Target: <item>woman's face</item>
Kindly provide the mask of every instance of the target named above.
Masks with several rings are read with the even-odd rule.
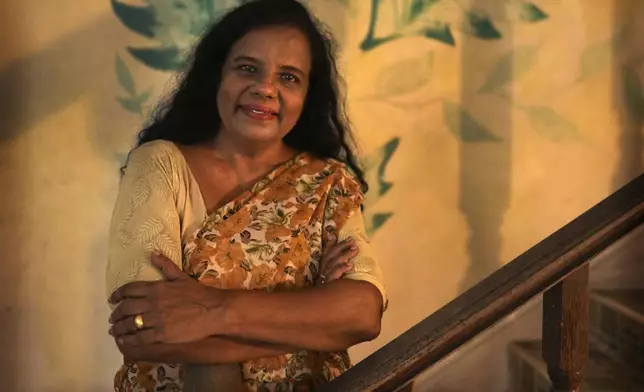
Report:
[[[307,93],[311,63],[309,44],[304,34],[295,28],[278,26],[259,29],[250,32],[237,41],[232,48],[224,65],[220,87],[217,96],[217,104],[223,127],[222,131],[229,137],[248,143],[266,143],[281,140],[294,126],[302,111]]]

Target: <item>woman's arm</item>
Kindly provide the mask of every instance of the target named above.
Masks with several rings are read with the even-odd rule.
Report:
[[[351,213],[338,232],[338,242],[351,238],[358,249],[357,255],[351,260],[352,266],[340,279],[304,292],[267,293],[263,292],[245,292],[237,291],[229,294],[224,302],[222,316],[215,316],[210,325],[219,327],[223,334],[322,351],[342,350],[356,344],[376,338],[380,332],[382,312],[386,308],[387,298],[382,272],[367,237],[360,208],[355,208]],[[248,312],[251,307],[254,311]]]
[[[297,351],[296,349],[268,343],[254,342],[236,338],[224,337],[211,337],[198,342],[174,344],[126,345],[119,345],[119,349],[127,361],[146,361],[160,363],[177,363],[202,365],[209,364],[214,365],[218,364],[239,363],[254,359],[276,356]]]
[[[131,152],[124,172],[120,182],[119,190],[113,211],[109,230],[108,259],[106,274],[106,287],[108,297],[118,288],[128,283],[136,281],[155,281],[164,279],[160,271],[151,265],[151,252],[161,252],[180,268],[181,264],[181,224],[176,202],[179,187],[175,180],[176,172],[169,147],[161,143],[154,142],[137,148]]]
[[[155,257],[152,261],[168,280],[163,282],[148,283],[136,282],[125,285],[114,293],[110,300],[124,303],[112,314],[114,334],[127,345],[143,345],[155,343],[181,344],[202,341],[211,336],[229,336],[316,351],[331,351],[342,350],[361,342],[373,339],[379,335],[383,305],[387,301],[378,268],[365,268],[366,264],[374,266],[375,261],[362,260],[359,253],[352,269],[341,279],[307,290],[296,292],[273,292],[237,290],[221,290],[196,283],[167,258]],[[137,330],[130,318],[148,308],[157,310],[149,314],[156,322],[147,329]],[[355,236],[357,247],[368,255],[368,242],[359,240],[360,236]]]
[[[155,282],[133,282],[118,289],[109,300],[122,303],[111,315],[113,333],[121,345],[143,345],[157,343],[181,344],[199,342],[213,336],[229,336],[316,351],[331,351],[342,350],[361,342],[373,339],[379,335],[383,303],[383,298],[376,286],[368,282],[346,279],[340,279],[309,290],[294,292],[272,292],[241,290],[223,290],[202,285],[191,279],[167,258],[157,257],[153,261],[170,280]],[[142,313],[143,309],[149,309],[142,316],[149,321],[146,328],[137,329],[133,320],[134,315]]]
[[[248,361],[253,359],[270,357],[295,352],[297,348],[255,341],[250,341],[239,338],[214,336],[196,342],[180,344],[160,344],[132,346],[118,345],[126,359],[135,361],[139,360],[157,362],[171,362],[205,364],[222,364]],[[328,282],[334,281],[355,271],[356,265],[360,265],[366,256],[360,255],[357,246],[361,240],[350,239],[347,235],[346,241],[339,242],[327,248],[323,254],[320,266],[320,270],[325,272]],[[167,279],[181,279],[181,275],[178,270],[176,275],[167,269],[161,270]],[[152,259],[155,266],[160,258],[156,254]]]
[[[109,298],[113,302],[123,302],[112,314],[112,331],[120,345],[143,345],[159,343],[176,344],[189,344],[203,341],[212,336],[225,336],[317,351],[333,351],[342,350],[361,342],[374,339],[379,334],[383,300],[380,291],[372,283],[347,279],[341,279],[307,290],[295,292],[273,292],[241,290],[222,290],[200,284],[191,279],[166,257],[156,257],[152,260],[169,280],[156,282],[134,282],[121,287]],[[137,329],[133,320],[134,315],[142,313],[143,309],[151,309],[143,314],[145,328]]]
[[[344,350],[358,343],[375,339],[380,333],[383,302],[381,292],[372,283],[345,279],[341,279],[303,292],[281,292],[273,293],[258,291],[226,291],[222,293],[213,293],[213,301],[220,301],[220,296],[224,295],[223,305],[213,307],[206,325],[214,334],[239,337],[246,339],[259,340],[281,345],[288,345],[316,351],[335,351]]]
[[[108,264],[106,274],[107,291],[109,296],[118,288],[132,282],[164,280],[164,277],[158,269],[151,264],[151,254],[156,251],[161,252],[179,269],[181,265],[181,225],[176,201],[182,187],[178,178],[172,150],[165,144],[156,142],[144,145],[134,150],[130,155],[120,186],[112,216],[109,235]],[[289,349],[266,345],[255,345],[253,342],[222,338],[212,338],[201,342],[183,345],[162,345],[134,348],[118,345],[125,357],[129,359],[168,363],[210,364],[215,363],[235,363],[240,358],[244,359],[284,352]],[[112,308],[118,306],[112,303]]]

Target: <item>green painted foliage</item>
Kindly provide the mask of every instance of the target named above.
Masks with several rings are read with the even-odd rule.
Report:
[[[529,45],[531,46],[520,46],[515,48],[501,57],[488,75],[484,84],[479,90],[479,93],[497,93],[503,87],[512,81],[517,79],[525,74],[534,64],[537,57],[538,46]]]
[[[434,57],[432,52],[425,52],[417,56],[396,62],[384,68],[379,73],[376,79],[375,84],[376,96],[379,98],[384,98],[406,94],[414,91],[426,85],[431,81],[434,61]]]
[[[488,129],[473,117],[460,105],[452,102],[445,101],[443,104],[443,112],[445,124],[452,133],[461,140],[465,142],[497,142],[502,140]]]
[[[410,36],[420,36],[452,46],[456,45],[453,31],[458,30],[467,35],[486,40],[497,40],[502,38],[503,34],[497,25],[500,20],[495,20],[485,9],[477,8],[469,8],[452,0],[372,0],[370,23],[366,35],[361,44],[361,49],[367,51],[393,40]],[[503,22],[509,21],[527,23],[535,23],[545,19],[549,16],[540,8],[530,1],[518,0],[506,0],[506,14],[515,16],[504,18]],[[384,11],[393,12],[396,20],[396,30],[382,33],[380,13]],[[443,12],[435,12],[439,7],[449,3],[455,3],[453,9],[460,9],[461,15],[453,15],[448,19]],[[460,23],[455,24],[453,19],[459,19]]]
[[[365,172],[366,179],[370,186],[370,191],[366,194],[364,204],[365,209],[364,214],[365,225],[368,235],[373,235],[377,230],[383,226],[385,222],[393,216],[393,212],[377,212],[375,209],[377,202],[392,189],[393,183],[385,179],[386,171],[389,164],[400,143],[400,138],[393,138],[383,145],[363,158],[361,163]]]
[[[137,92],[135,80],[129,69],[124,61],[120,56],[116,56],[115,67],[118,83],[123,89],[128,96],[118,96],[116,99],[124,110],[134,114],[143,115],[143,107],[150,97],[150,92],[148,91],[141,93]]]
[[[629,116],[632,123],[641,127],[644,122],[644,85],[636,72],[631,67],[624,66],[621,73],[622,97]]]
[[[131,30],[147,38],[153,38],[155,34],[155,13],[153,8],[151,5],[143,6],[134,6],[115,0],[111,0],[112,9],[115,14],[124,25]]]
[[[183,59],[180,52],[176,47],[162,48],[130,48],[127,49],[131,55],[140,62],[153,69],[163,71],[171,71],[180,69],[183,63]]]
[[[556,142],[560,142],[579,139],[579,135],[577,127],[574,123],[550,107],[544,106],[529,106],[521,108],[526,114],[534,130],[541,135],[546,138]]]

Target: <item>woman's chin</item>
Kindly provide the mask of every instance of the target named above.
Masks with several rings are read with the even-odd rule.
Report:
[[[249,126],[245,127],[239,131],[238,135],[249,143],[269,144],[272,142],[276,142],[281,140],[283,136],[278,128],[273,124],[264,124],[261,126]]]

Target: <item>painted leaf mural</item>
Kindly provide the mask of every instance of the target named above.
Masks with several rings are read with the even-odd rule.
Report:
[[[608,40],[587,46],[582,53],[579,62],[579,79],[580,81],[591,77],[609,67],[613,60],[613,55],[612,51],[613,45],[612,41]]]
[[[538,22],[547,18],[548,16],[546,13],[533,3],[529,1],[519,0],[521,1],[512,1],[507,4],[506,12],[510,17],[511,19],[526,22]]]
[[[501,57],[497,62],[495,66],[489,74],[483,86],[479,89],[479,93],[498,93],[501,88],[504,87],[512,81],[518,79],[534,65],[539,47],[533,44],[528,46],[520,46],[515,48],[511,51]]]
[[[622,95],[626,109],[627,109],[631,122],[639,127],[644,123],[644,85],[635,71],[631,67],[624,66],[621,73]]]
[[[550,107],[544,106],[529,106],[522,108],[529,120],[533,128],[542,136],[553,141],[560,142],[579,139],[580,135],[578,134],[577,127],[574,123]]]
[[[365,226],[370,237],[394,214],[390,211],[386,212],[377,212],[375,206],[379,200],[391,190],[393,183],[386,180],[385,175],[387,167],[400,143],[400,138],[393,138],[371,153],[362,158],[361,163],[365,171],[365,177],[370,186],[370,190],[365,196],[364,206],[365,208],[364,214]]]
[[[136,91],[134,79],[126,65],[119,55],[116,58],[116,70],[117,78],[119,85],[125,89],[130,95],[135,95]]]
[[[508,9],[501,13],[494,13],[482,7],[474,7],[465,5],[455,0],[372,0],[370,20],[366,35],[361,44],[362,50],[366,51],[371,50],[387,42],[397,39],[410,36],[421,36],[452,46],[456,44],[453,32],[458,30],[462,33],[479,39],[492,40],[502,39],[503,34],[497,25],[501,22],[512,22],[535,23],[547,18],[547,14],[532,2],[520,0],[512,0],[505,2],[496,2]],[[388,23],[379,16],[385,13],[393,14],[394,22]]]
[[[133,57],[152,69],[163,71],[174,71],[180,69],[183,63],[184,59],[178,48],[174,47],[160,48],[130,48],[127,49]]]
[[[145,0],[145,6],[132,5],[120,0],[111,0],[112,8],[119,20],[130,30],[156,42],[148,47],[128,47],[127,49],[134,58],[151,68],[162,71],[174,71],[179,69],[182,65],[186,55],[196,40],[215,19],[228,9],[239,4],[239,0]]]
[[[428,84],[432,77],[434,57],[432,52],[426,52],[414,57],[396,62],[391,65],[386,67],[379,73],[375,82],[376,98],[385,99],[412,92]]]
[[[362,51],[368,51],[386,43],[404,37],[419,36],[434,40],[450,46],[456,46],[455,31],[480,40],[501,40],[504,34],[498,26],[502,24],[517,23],[535,23],[547,19],[549,15],[531,1],[521,0],[492,1],[470,6],[456,0],[372,0],[369,27],[361,45]],[[376,85],[376,98],[384,102],[402,109],[421,109],[433,104],[442,102],[445,126],[462,142],[475,143],[502,140],[465,110],[455,103],[445,101],[445,97],[428,99],[419,99],[416,104],[402,103],[392,98],[399,94],[408,93],[424,86],[432,80],[433,61],[422,64],[419,60],[413,70],[406,72],[398,71],[409,67],[413,60],[405,59],[396,64],[390,65],[380,73]],[[535,63],[539,49],[538,45],[526,45],[514,49],[500,58],[477,92],[487,94],[495,94],[507,99],[501,90],[528,72]],[[545,116],[543,109],[538,116],[531,116],[536,124],[555,123],[567,131],[558,133],[572,134],[568,128],[566,120],[555,115]],[[394,73],[395,77],[389,79],[388,75]],[[392,21],[381,16],[388,15]]]
[[[126,64],[120,56],[116,56],[115,67],[117,78],[119,84],[127,95],[125,96],[117,96],[116,99],[124,110],[134,114],[143,115],[143,109],[144,105],[149,98],[150,94],[149,92],[138,93],[134,78]]]
[[[484,13],[473,11],[466,12],[467,17],[466,18],[467,22],[463,24],[462,31],[474,36],[483,39],[498,39],[502,36],[499,30],[495,26],[492,20]]]
[[[149,4],[146,6],[134,6],[119,2],[118,0],[111,0],[112,8],[115,14],[124,25],[131,30],[147,38],[153,38],[155,35],[155,15],[153,7]]]
[[[165,72],[174,72],[182,67],[186,55],[198,38],[212,22],[230,8],[249,0],[144,0],[142,5],[134,5],[121,0],[110,0],[114,14],[127,29],[152,41],[149,46],[139,47],[130,46],[125,49],[133,60],[149,69]],[[399,143],[399,139],[395,138],[364,158],[365,175],[372,187],[365,201],[365,223],[369,234],[373,235],[394,214],[390,211],[377,212],[375,206],[394,184],[384,180],[385,171]],[[399,75],[402,71],[411,78],[400,80],[384,75],[379,79],[377,88],[383,95],[402,94],[411,91],[431,77],[432,54],[428,53],[420,58],[411,60],[410,64],[397,64],[389,71]],[[150,88],[143,92],[139,91],[127,61],[117,54],[115,65],[116,79],[124,94],[115,97],[124,110],[143,117],[145,106],[151,95]],[[351,0],[335,0],[343,5],[348,13],[355,13],[354,4]],[[416,12],[420,12],[430,1],[416,1]],[[430,25],[427,29],[427,34],[441,36],[440,27],[433,32]],[[411,70],[425,69],[426,73],[416,74]]]
[[[502,140],[497,136],[469,114],[469,113],[458,104],[447,101],[443,103],[443,110],[444,120],[449,130],[457,137],[466,142],[494,142]]]

